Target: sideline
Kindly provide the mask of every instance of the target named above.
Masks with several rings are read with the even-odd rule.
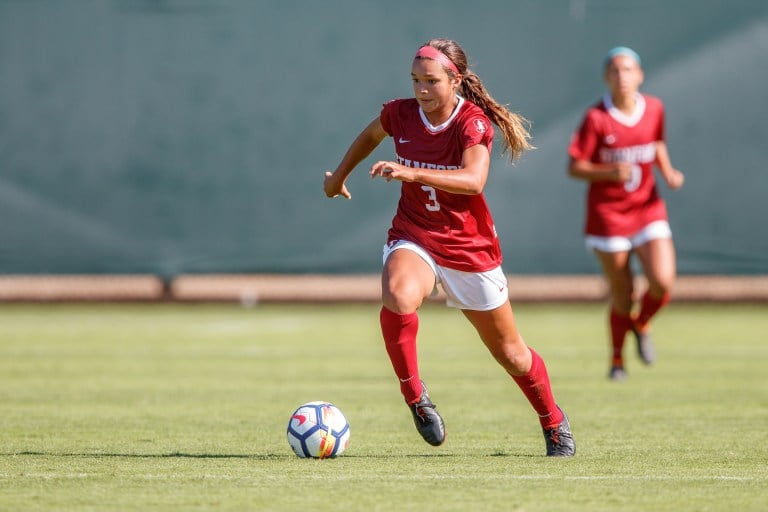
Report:
[[[181,275],[166,281],[155,275],[0,275],[0,302],[91,302],[98,301],[131,302],[173,301],[184,302],[239,302],[246,304],[277,302],[378,302],[380,294],[379,274],[329,275],[325,274],[200,274],[196,275]],[[592,302],[607,300],[607,289],[601,275],[514,275],[508,275],[510,297],[513,303],[528,302]],[[768,302],[768,275],[690,275],[678,277],[672,293],[673,300],[685,302]],[[646,286],[640,276],[635,287],[641,292]],[[441,293],[432,300],[441,301],[445,298]]]

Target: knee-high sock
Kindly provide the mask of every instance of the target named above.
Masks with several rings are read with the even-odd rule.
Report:
[[[554,399],[546,366],[542,358],[532,349],[530,349],[532,360],[531,368],[527,374],[520,376],[513,376],[513,378],[537,413],[542,427],[546,429],[554,428],[562,422],[563,416]]]
[[[671,297],[669,293],[665,293],[662,297],[658,298],[652,296],[650,292],[647,290],[642,299],[640,310],[636,319],[635,324],[639,330],[644,331],[651,318],[662,308],[669,303]]]
[[[381,327],[386,349],[396,375],[400,381],[401,392],[407,403],[415,403],[420,397],[422,390],[422,384],[419,376],[416,341],[419,321],[417,313],[399,314],[393,312],[385,307],[382,307],[380,314]]]
[[[612,366],[623,366],[623,359],[622,352],[626,335],[633,325],[632,319],[630,315],[620,314],[611,308],[609,321],[612,347]]]

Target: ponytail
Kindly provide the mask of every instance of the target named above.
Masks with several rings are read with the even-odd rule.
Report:
[[[467,57],[463,50],[455,41],[448,39],[431,39],[425,45],[435,48],[448,57],[458,71],[462,78],[459,92],[461,96],[480,107],[492,123],[501,130],[503,142],[503,152],[509,154],[510,161],[513,163],[520,158],[523,152],[534,148],[530,142],[531,136],[529,131],[530,123],[527,119],[520,115],[511,111],[505,106],[499,103],[489,94],[480,78],[472,71],[468,69]],[[456,76],[455,70],[449,66],[443,68],[452,76]]]

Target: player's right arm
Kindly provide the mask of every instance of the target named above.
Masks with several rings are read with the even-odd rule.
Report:
[[[632,178],[632,165],[624,162],[608,163],[598,163],[593,161],[599,146],[599,141],[605,130],[603,126],[603,114],[594,108],[590,108],[586,113],[579,128],[572,136],[568,149],[568,154],[570,158],[568,166],[568,174],[573,178],[588,181],[607,181],[626,182]]]
[[[350,146],[334,172],[326,172],[324,182],[324,191],[328,197],[335,197],[339,195],[351,200],[351,195],[346,187],[345,183],[347,178],[358,164],[373,152],[373,151],[387,135],[382,125],[380,118],[378,116],[360,133]]]
[[[568,169],[569,175],[574,178],[589,181],[613,181],[624,182],[629,180],[632,175],[632,164],[624,162],[610,163],[596,163],[571,157]]]

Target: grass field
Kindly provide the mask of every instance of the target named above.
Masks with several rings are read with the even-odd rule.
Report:
[[[544,441],[534,413],[513,383],[492,360],[460,313],[433,304],[421,310],[421,372],[447,424],[447,443],[436,449],[422,442],[402,401],[378,331],[378,305],[300,306],[170,305],[0,305],[0,510],[154,510],[569,511],[768,511],[768,305],[671,305],[654,324],[659,360],[653,368],[643,367],[628,349],[628,381],[618,384],[607,381],[607,346],[603,305],[520,305],[515,310],[525,338],[547,361],[557,399],[570,416],[578,448],[574,459],[544,458]],[[330,400],[342,409],[352,425],[351,445],[343,456],[330,460],[301,460],[292,454],[284,434],[290,412],[303,401]]]

